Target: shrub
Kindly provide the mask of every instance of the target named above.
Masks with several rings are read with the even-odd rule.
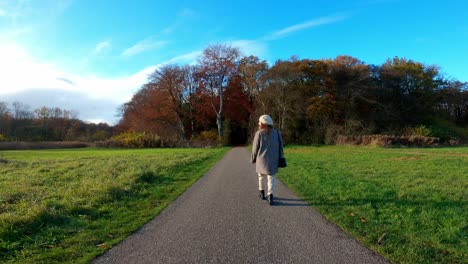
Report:
[[[438,117],[434,117],[431,121],[431,125],[429,127],[431,130],[431,136],[440,138],[441,142],[446,143],[453,145],[453,142],[458,142],[464,139],[468,139],[468,128],[463,128],[450,121]]]
[[[337,135],[343,131],[342,127],[334,125],[332,125],[327,127],[325,132],[324,139],[324,143],[328,145],[333,145],[336,143]]]
[[[193,140],[200,141],[217,141],[218,139],[218,132],[214,130],[209,130],[211,131],[202,131],[200,134],[193,137]]]
[[[381,135],[372,135],[356,136],[352,136],[338,135],[336,139],[336,145],[360,145],[364,146],[385,147],[403,146],[408,147],[412,146],[419,147],[433,147],[439,145],[439,139],[434,137],[417,136],[403,136]]]
[[[96,142],[97,147],[115,147],[132,148],[155,147],[161,147],[162,142],[159,136],[151,133],[140,132],[128,131],[130,132],[125,132],[112,137],[109,140]]]
[[[108,139],[110,136],[108,132],[101,130],[99,131],[98,131],[91,136],[91,140],[94,141],[102,141]]]
[[[403,135],[406,136],[421,136],[428,137],[433,136],[433,133],[431,129],[423,125],[419,125],[421,126],[413,127],[406,127],[403,131]]]
[[[5,141],[6,141],[6,137],[2,134],[0,134],[0,142]]]

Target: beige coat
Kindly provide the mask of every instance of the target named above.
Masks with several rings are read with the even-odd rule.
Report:
[[[251,163],[256,163],[256,172],[261,174],[274,175],[278,173],[278,161],[280,156],[284,158],[283,149],[283,144],[281,135],[277,130],[273,128],[268,135],[267,129],[258,130],[255,135],[253,142],[252,152],[251,159]]]

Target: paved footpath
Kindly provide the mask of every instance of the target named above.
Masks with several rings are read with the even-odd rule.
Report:
[[[205,175],[156,217],[121,243],[93,261],[94,263],[265,263],[388,263],[384,259],[360,244],[354,239],[331,223],[291,192],[285,185],[277,180],[277,194],[276,205],[270,206],[258,197],[257,178],[254,165],[249,163],[250,154],[246,148],[233,148]]]

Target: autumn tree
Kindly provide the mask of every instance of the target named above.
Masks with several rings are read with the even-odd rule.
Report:
[[[382,66],[382,70],[381,77],[385,87],[389,93],[389,100],[387,103],[391,104],[392,110],[396,115],[395,120],[399,126],[410,125],[415,125],[423,122],[432,116],[436,98],[436,92],[439,88],[441,81],[439,77],[439,71],[437,67],[432,65],[428,66],[421,63],[403,58],[394,58],[386,61]]]
[[[186,115],[185,119],[190,129],[190,138],[194,135],[196,128],[195,116],[196,114],[198,104],[199,106],[199,101],[197,97],[197,92],[199,88],[199,84],[196,81],[195,75],[196,73],[196,66],[185,65],[182,69],[183,76],[182,81],[182,85],[184,88],[184,94],[183,92],[184,100],[184,108]]]
[[[9,134],[11,125],[10,126],[10,122],[12,118],[12,116],[8,107],[8,103],[6,102],[0,101],[0,134],[4,135],[5,136]]]
[[[265,79],[264,77],[268,70],[269,66],[265,60],[260,60],[257,56],[250,55],[250,56],[242,58],[239,63],[238,72],[243,91],[248,97],[250,102],[253,104],[255,100],[257,100],[265,85]]]
[[[266,84],[258,100],[263,100],[265,106],[264,113],[270,113],[274,119],[278,128],[283,131],[285,138],[290,141],[299,140],[306,131],[305,127],[306,117],[306,106],[307,90],[305,84],[305,74],[302,70],[303,65],[302,62],[293,57],[289,60],[283,61],[279,60],[268,71],[265,76],[266,80]]]
[[[253,132],[257,125],[258,120],[257,119],[259,114],[265,112],[265,103],[260,95],[266,85],[266,80],[265,76],[269,68],[268,64],[265,60],[261,60],[255,56],[251,55],[247,57],[243,57],[240,61],[238,69],[238,74],[240,82],[241,87],[243,92],[247,97],[249,101],[250,106],[252,109],[248,117],[249,123],[249,131]],[[257,114],[255,114],[255,109],[257,109]]]
[[[438,93],[438,103],[437,108],[439,113],[443,115],[443,117],[457,124],[457,125],[464,126],[468,125],[468,83],[464,83],[459,81],[446,81]]]
[[[147,132],[157,134],[162,138],[174,140],[179,138],[179,134],[174,131],[180,131],[180,123],[172,101],[171,96],[167,90],[161,88],[157,85],[153,83],[147,83],[134,95],[130,101],[124,104],[122,108],[122,118],[118,125],[118,131],[126,131]]]
[[[225,126],[224,141],[228,144],[244,144],[248,140],[251,117],[254,112],[254,107],[253,102],[249,100],[249,96],[244,89],[241,76],[234,75],[231,79],[225,91],[225,98],[226,104],[225,115],[226,119]]]
[[[185,131],[183,123],[184,118],[188,115],[185,106],[188,102],[189,97],[189,93],[192,87],[188,87],[186,86],[188,82],[184,79],[188,77],[188,73],[184,72],[188,69],[177,65],[165,65],[158,69],[153,72],[150,76],[150,82],[155,89],[159,89],[162,93],[166,93],[169,97],[171,104],[172,108],[177,116],[178,130],[179,137],[182,139],[186,139]]]
[[[223,136],[223,126],[225,106],[224,92],[232,76],[236,73],[240,56],[240,52],[238,48],[236,48],[221,44],[216,44],[208,47],[204,50],[202,55],[198,61],[198,71],[197,75],[201,86],[203,88],[208,92],[212,109],[216,115],[216,122],[218,130],[218,134],[221,139]]]
[[[336,106],[338,113],[338,122],[343,125],[343,132],[347,134],[359,133],[366,131],[373,130],[369,127],[370,123],[368,119],[364,118],[372,106],[369,106],[376,103],[372,96],[372,86],[370,86],[370,66],[356,58],[348,56],[339,56],[332,60],[326,62],[330,64],[332,84],[331,93],[335,96],[337,104]]]

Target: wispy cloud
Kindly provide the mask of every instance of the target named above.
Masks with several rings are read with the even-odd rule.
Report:
[[[177,14],[177,18],[176,21],[162,30],[162,33],[167,34],[174,32],[174,30],[182,25],[186,21],[189,19],[196,17],[198,14],[197,12],[192,9],[188,8],[184,8]]]
[[[188,64],[195,64],[196,62],[197,57],[199,57],[202,53],[202,51],[200,49],[199,51],[195,51],[177,56],[172,58],[169,60],[161,64],[171,64],[175,63]]]
[[[17,38],[20,36],[24,39],[29,39],[30,42],[34,42],[34,38],[44,39],[45,37],[44,32],[51,27],[53,27],[64,13],[64,12],[72,4],[73,0],[46,0],[38,1],[16,0],[0,0],[0,18],[2,18],[0,25],[0,38]]]
[[[195,11],[189,8],[185,8],[181,10],[178,15],[180,16],[178,17],[191,17],[197,14]]]
[[[60,81],[62,81],[70,85],[73,85],[74,87],[75,83],[73,81],[67,78],[61,77],[57,77],[56,79]]]
[[[122,55],[126,57],[130,57],[147,51],[152,50],[156,48],[160,48],[164,46],[169,42],[165,41],[156,41],[150,38],[148,38],[139,42],[128,48],[122,52]]]
[[[254,40],[235,40],[237,41],[232,41],[230,44],[234,47],[236,47],[240,49],[245,56],[247,56],[255,54],[255,56],[262,57],[266,56],[267,50],[267,45],[265,42]]]
[[[340,14],[342,15],[337,15],[322,17],[304,22],[302,23],[293,25],[280,30],[276,31],[269,35],[265,37],[265,39],[270,40],[272,40],[280,38],[295,32],[323,25],[336,23],[345,19],[349,16],[345,15]]]
[[[356,4],[361,5],[367,6],[370,5],[375,5],[386,4],[391,3],[400,2],[400,0],[359,0],[361,1],[357,1]]]
[[[103,41],[99,43],[94,47],[93,54],[100,54],[111,48],[111,42],[109,41]]]
[[[172,26],[169,26],[163,29],[162,32],[162,33],[167,34],[169,34],[173,32],[175,28],[175,25],[170,25]]]

